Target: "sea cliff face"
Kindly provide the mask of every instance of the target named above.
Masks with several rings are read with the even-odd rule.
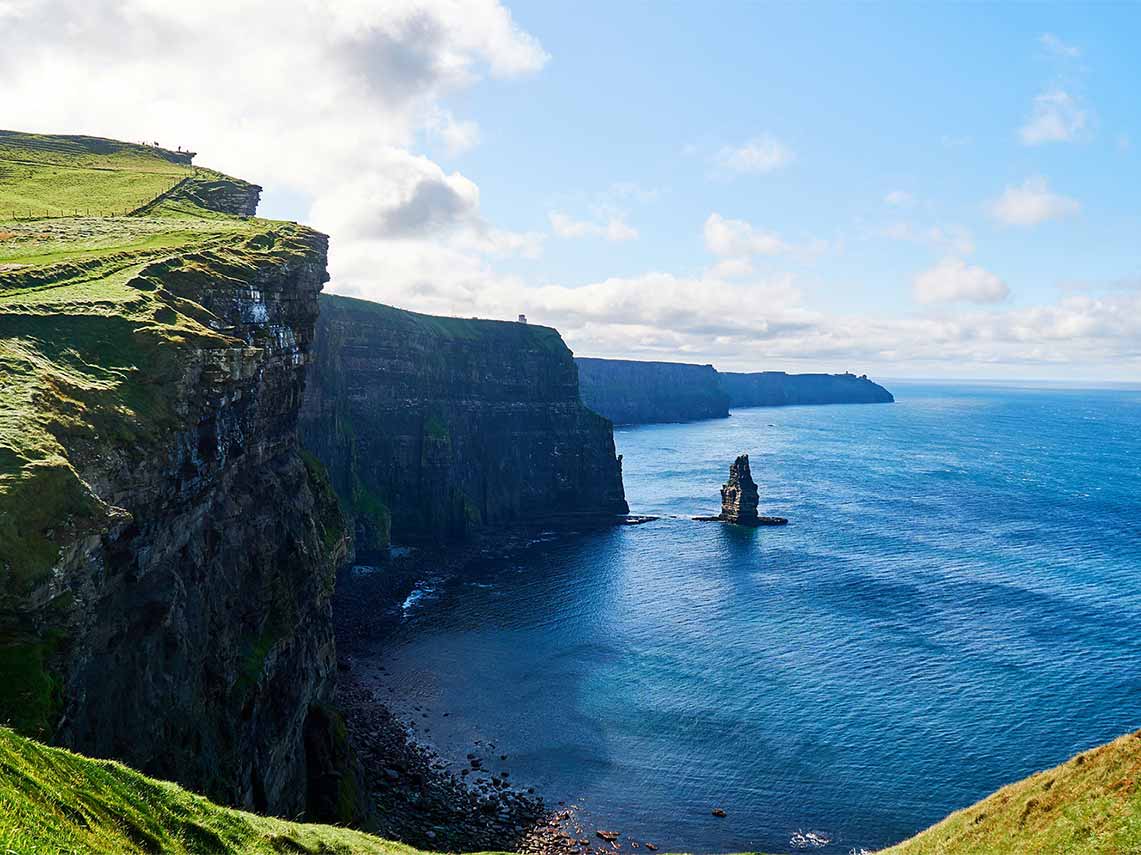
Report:
[[[336,717],[327,710],[335,667],[331,607],[334,575],[349,545],[336,501],[318,463],[303,459],[296,430],[320,289],[325,280],[326,237],[293,224],[230,220],[205,206],[211,198],[226,199],[222,212],[249,204],[253,186],[208,175],[211,186],[193,196],[165,195],[178,216],[66,220],[5,226],[32,259],[44,228],[76,247],[66,263],[16,265],[0,275],[0,362],[5,412],[0,434],[0,716],[26,732],[93,755],[120,759],[145,772],[176,780],[225,803],[291,816],[340,802],[342,821],[352,819],[362,803],[344,763],[336,769]],[[58,137],[48,150],[57,163],[75,142]],[[110,250],[90,239],[105,234]]]
[[[865,377],[851,374],[788,374],[784,372],[769,371],[752,373],[720,372],[720,383],[729,396],[731,408],[763,406],[868,403],[891,403],[895,398],[888,390]]]
[[[588,408],[618,424],[634,424],[656,422],[680,422],[728,416],[729,398],[719,385],[717,371],[710,365],[622,360],[576,357],[582,401]]]
[[[358,551],[370,552],[393,542],[441,542],[461,538],[473,528],[518,520],[619,514],[627,511],[610,423],[581,405],[573,357],[555,330],[537,325],[427,316],[361,300],[323,295],[315,356],[302,419],[302,442],[326,465],[337,493],[355,521]]]

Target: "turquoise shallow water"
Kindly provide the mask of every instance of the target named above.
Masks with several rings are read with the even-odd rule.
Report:
[[[584,807],[587,822],[677,851],[789,850],[796,830],[823,832],[834,841],[818,853],[886,846],[1010,781],[1141,725],[1141,393],[895,386],[897,404],[741,410],[727,420],[625,429],[616,432],[632,512],[670,515],[654,523],[582,535],[548,535],[511,561],[485,562],[452,579],[425,579],[372,657],[410,714],[413,703],[432,710],[420,723],[447,758],[461,761],[475,739],[493,740],[513,779]],[[764,511],[790,517],[788,528],[749,531],[685,518],[718,510],[718,489],[736,453],[749,452]]]

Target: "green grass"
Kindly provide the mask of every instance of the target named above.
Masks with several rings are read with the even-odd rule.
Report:
[[[1008,786],[972,806],[955,813],[907,841],[883,851],[882,855],[1024,855],[1136,855],[1141,852],[1141,730],[1076,756],[1065,763]]]
[[[118,855],[142,855],[151,853],[233,855],[277,855],[284,853],[309,853],[325,855],[415,855],[416,849],[346,829],[289,822],[224,808],[172,784],[150,779],[118,763],[89,759],[63,750],[44,746],[0,727],[0,852],[12,855],[63,855],[69,853],[114,853]]]
[[[179,155],[161,149],[90,137],[49,136],[0,131],[0,219],[86,215],[102,216],[128,213],[174,187],[182,179],[194,174],[194,168],[178,161]]]
[[[0,852],[16,855],[57,855],[61,853],[212,853],[216,855],[302,853],[338,855],[416,855],[417,850],[354,831],[326,826],[293,823],[220,807],[173,784],[156,781],[115,762],[95,760],[43,745],[0,727]],[[1141,733],[1134,733],[1084,753],[1055,768],[1012,785],[879,855],[1135,855],[1141,851]]]
[[[14,696],[11,706],[16,714],[9,723],[14,727],[29,732],[35,732],[42,722],[50,718],[58,706],[58,695],[56,682],[47,671],[46,662],[50,642],[46,642],[34,637],[11,638],[7,643],[0,643],[0,672],[5,675],[5,691]]]

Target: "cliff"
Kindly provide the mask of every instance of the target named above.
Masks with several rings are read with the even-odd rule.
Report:
[[[713,366],[681,363],[631,361],[576,357],[582,400],[589,408],[617,424],[636,424],[660,422],[681,422],[702,419],[728,417],[730,409],[759,406],[893,402],[894,398],[887,390],[863,376],[815,374],[790,375],[783,372],[738,373],[717,371]]]
[[[768,371],[753,373],[720,372],[720,381],[732,408],[792,405],[875,403],[889,403],[895,401],[892,394],[866,377],[852,374],[788,374],[784,372]]]
[[[592,410],[618,424],[634,424],[656,422],[680,422],[728,416],[729,398],[719,384],[717,371],[710,365],[601,359],[576,357],[582,401]]]
[[[625,513],[627,509],[610,423],[581,405],[574,360],[556,330],[520,323],[427,316],[361,300],[323,295],[315,352],[302,420],[302,442],[326,465],[336,492],[355,521],[358,549],[364,552],[382,548],[389,542],[445,541],[463,537],[471,528],[520,520]]]
[[[230,216],[250,203],[253,185],[193,167],[163,150],[83,137],[40,137],[6,133],[0,136],[0,201],[32,196],[66,214],[74,188],[113,211],[139,208],[139,193],[151,194],[137,217],[74,216],[0,222],[0,684],[0,722],[86,753],[121,759],[146,772],[176,780],[223,802],[293,816],[309,807],[339,803],[347,819],[360,808],[353,776],[338,768],[337,718],[326,709],[334,672],[331,600],[334,573],[348,546],[336,501],[317,462],[303,460],[295,430],[325,267],[326,237],[298,225]],[[46,181],[64,167],[69,181]]]

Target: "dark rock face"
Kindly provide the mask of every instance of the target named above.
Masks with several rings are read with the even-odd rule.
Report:
[[[211,180],[198,177],[193,179],[188,179],[173,192],[172,198],[177,199],[182,195],[197,206],[239,216],[250,217],[255,215],[260,199],[261,187],[251,183],[232,180]]]
[[[634,424],[658,422],[681,422],[703,419],[728,417],[729,397],[719,385],[717,371],[710,365],[601,359],[577,357],[580,391],[586,407],[618,424]]]
[[[86,484],[117,513],[105,529],[84,534],[64,549],[48,580],[11,607],[22,631],[50,652],[50,667],[59,707],[51,739],[86,754],[115,758],[156,777],[172,779],[224,803],[295,817],[306,810],[307,747],[326,721],[311,712],[331,697],[335,664],[331,601],[336,568],[350,548],[336,500],[316,463],[303,460],[296,429],[320,288],[325,280],[326,237],[301,229],[301,248],[266,265],[193,280],[171,274],[163,286],[210,311],[211,324],[231,337],[232,345],[189,347],[169,378],[174,403],[170,424],[143,454],[109,436],[71,444],[68,455]],[[213,263],[207,251],[197,255],[203,270]]]
[[[440,542],[462,538],[470,528],[518,520],[626,513],[627,509],[610,423],[581,405],[573,357],[555,330],[532,324],[426,316],[361,300],[323,295],[315,355],[302,418],[302,442],[326,465],[337,493],[355,521],[358,552],[366,553],[396,542]]]
[[[869,403],[890,403],[894,401],[893,395],[883,387],[862,376],[851,374],[788,374],[784,372],[769,371],[753,373],[720,372],[720,383],[729,398],[731,408],[792,405]]]
[[[760,519],[758,514],[759,498],[758,488],[751,476],[748,454],[744,454],[737,457],[730,469],[728,482],[721,487],[722,507],[721,517],[724,521],[747,526],[760,526]]]

